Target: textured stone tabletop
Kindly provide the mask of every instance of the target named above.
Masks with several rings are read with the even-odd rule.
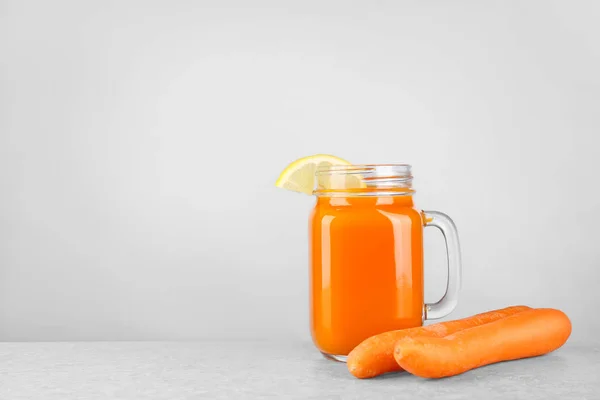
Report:
[[[402,372],[368,380],[357,380],[348,373],[344,364],[326,360],[308,343],[234,342],[103,342],[99,343],[0,343],[0,400],[37,399],[51,400],[86,399],[250,399],[254,398],[341,399],[395,398],[424,399],[600,399],[600,346],[569,343],[554,353],[542,357],[498,364],[478,369],[456,377],[438,380],[424,380]]]

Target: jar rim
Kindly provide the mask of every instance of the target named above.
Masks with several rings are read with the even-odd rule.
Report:
[[[362,164],[332,165],[334,164],[326,165],[321,165],[316,168],[316,174],[334,173],[341,172],[339,173],[348,172],[356,172],[360,170],[368,171],[385,170],[394,170],[394,172],[403,172],[410,174],[412,167],[412,165],[405,163],[382,163],[380,164]]]

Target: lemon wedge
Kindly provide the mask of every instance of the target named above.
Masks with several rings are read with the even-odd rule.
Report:
[[[276,187],[311,195],[315,186],[316,178],[315,173],[318,167],[334,165],[351,165],[351,163],[345,160],[335,156],[326,154],[317,154],[298,159],[287,166],[280,175],[275,184]]]

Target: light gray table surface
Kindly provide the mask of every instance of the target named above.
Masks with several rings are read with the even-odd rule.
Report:
[[[498,364],[477,369],[455,377],[437,380],[426,380],[404,373],[396,373],[369,380],[359,380],[352,377],[344,364],[326,360],[309,343],[251,342],[82,342],[78,343],[0,343],[0,400],[39,399],[49,400],[60,399],[242,399],[265,398],[296,399],[393,399],[583,399],[600,400],[600,345],[569,343],[555,352],[541,357]]]

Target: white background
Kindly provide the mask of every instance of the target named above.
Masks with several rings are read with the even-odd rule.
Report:
[[[600,271],[598,156],[600,121],[600,3],[592,1],[423,2],[273,1],[1,1],[0,11],[0,340],[99,340],[237,338],[308,340],[307,222],[314,198],[276,189],[273,181],[290,160],[314,153],[333,153],[357,163],[406,162],[413,164],[418,207],[445,211],[456,220],[463,246],[464,278],[460,304],[452,319],[513,304],[562,308],[574,321],[573,341],[595,337],[600,325],[597,312]],[[427,299],[433,301],[442,294],[445,276],[442,240],[436,231],[426,233]]]

